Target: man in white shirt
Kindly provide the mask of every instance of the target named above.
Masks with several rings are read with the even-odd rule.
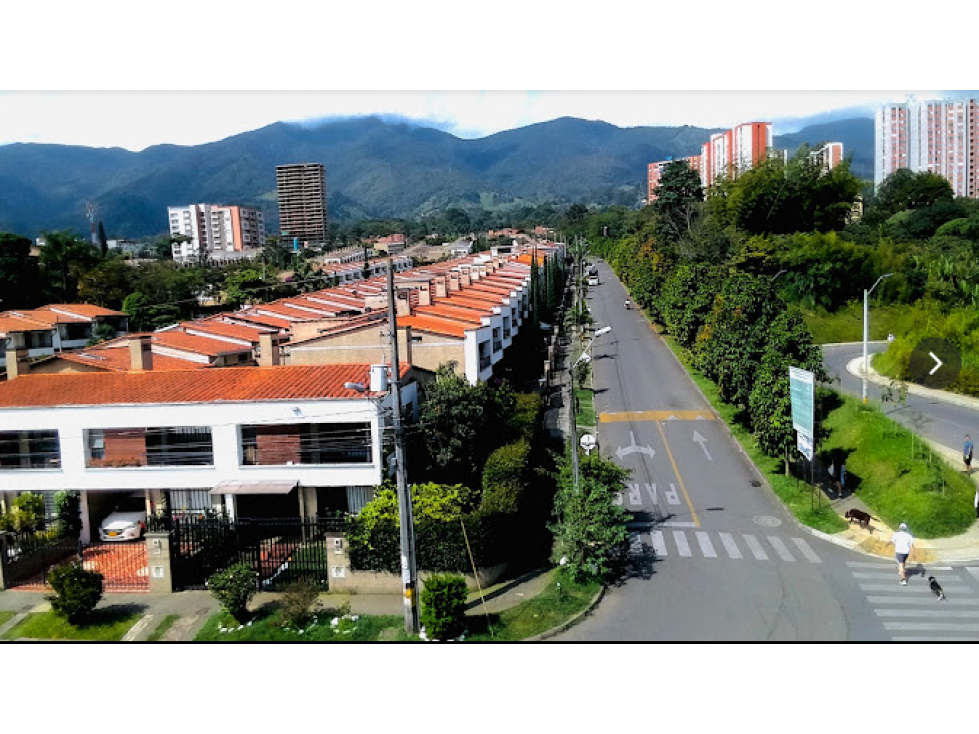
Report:
[[[898,531],[893,534],[890,541],[895,547],[895,555],[897,562],[901,585],[907,585],[906,572],[906,562],[913,551],[914,543],[913,536],[907,530],[907,525],[904,523],[900,523]]]

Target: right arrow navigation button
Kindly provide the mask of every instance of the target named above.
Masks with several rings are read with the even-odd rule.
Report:
[[[957,348],[947,340],[935,337],[929,337],[922,340],[911,353],[909,361],[909,371],[913,381],[930,388],[939,389],[944,389],[954,382],[958,376],[961,368],[961,358]]]

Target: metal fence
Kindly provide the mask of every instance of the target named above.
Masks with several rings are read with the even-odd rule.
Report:
[[[341,532],[346,521],[341,517],[306,519],[279,518],[273,519],[239,519],[233,522],[223,517],[175,519],[156,523],[156,527],[169,529],[171,536],[171,573],[175,590],[206,588],[206,580],[214,573],[237,563],[244,563],[256,571],[260,590],[278,590],[291,583],[303,581],[327,588],[329,573],[327,532]]]

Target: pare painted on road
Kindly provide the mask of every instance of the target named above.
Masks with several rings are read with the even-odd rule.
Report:
[[[642,507],[642,497],[639,483],[626,483],[628,504],[633,507]],[[666,502],[671,505],[677,505],[681,504],[678,492],[674,484],[670,483],[669,490],[663,489],[662,494]],[[659,495],[656,483],[644,483],[647,495],[653,505],[658,505],[658,499]],[[613,500],[616,505],[622,506],[626,500],[626,496],[622,492],[618,492],[613,496]]]

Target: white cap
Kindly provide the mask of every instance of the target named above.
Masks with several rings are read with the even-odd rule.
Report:
[[[904,522],[900,523],[899,528],[900,531],[905,531],[907,530],[907,526],[906,523],[902,523]]]

